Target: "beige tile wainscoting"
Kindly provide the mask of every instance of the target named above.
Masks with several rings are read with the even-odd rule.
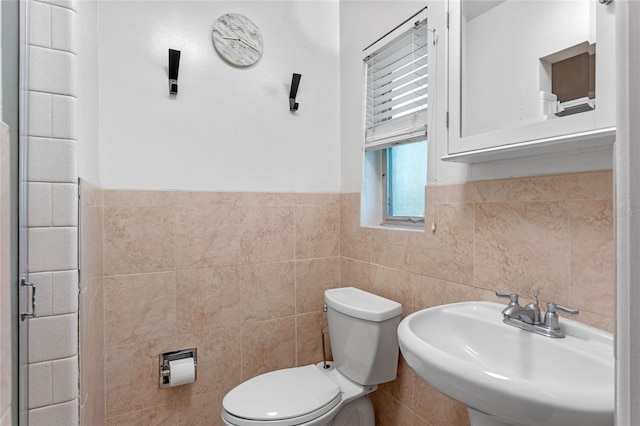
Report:
[[[79,417],[81,425],[102,425],[105,421],[105,389],[104,344],[104,294],[103,237],[104,209],[102,203],[102,191],[95,185],[84,179],[80,179],[79,188],[79,261],[80,268],[79,321],[79,347],[80,369],[79,387],[80,403]]]
[[[326,325],[322,308],[323,290],[339,286],[356,286],[403,303],[404,315],[429,306],[465,300],[495,300],[494,290],[519,292],[526,300],[534,288],[540,289],[542,302],[552,301],[582,310],[578,320],[612,331],[614,318],[614,245],[611,171],[430,186],[427,192],[427,232],[360,227],[359,194],[235,193],[103,190],[104,218],[104,356],[107,424],[220,424],[221,398],[230,388],[260,373],[322,360],[320,329]],[[381,386],[373,396],[379,426],[410,425],[452,426],[469,424],[465,407],[434,390],[414,374],[401,359],[398,380]],[[158,354],[162,351],[198,346],[198,378],[197,383],[165,390],[158,387]],[[429,230],[433,221],[437,231]]]
[[[354,284],[403,303],[406,314],[431,306],[469,300],[503,301],[495,299],[494,290],[518,292],[527,304],[534,289],[540,289],[540,302],[552,301],[582,310],[577,320],[613,332],[615,315],[615,277],[614,210],[612,206],[612,172],[599,172],[527,178],[469,182],[429,187],[427,193],[428,213],[425,233],[359,227],[359,194],[342,194],[341,199],[341,285]],[[469,425],[464,405],[441,394],[420,379],[401,358],[398,379],[382,386],[373,397],[377,416],[381,425],[409,425],[456,426]],[[435,233],[430,232],[431,220],[437,225]]]
[[[271,370],[316,362],[322,359],[320,330],[326,322],[322,309],[324,290],[339,286],[340,198],[339,194],[300,194],[104,191],[104,300],[105,322],[106,424],[220,424],[221,399],[228,390],[245,380]],[[189,347],[198,347],[198,378],[195,384],[167,389],[158,388],[158,353]]]

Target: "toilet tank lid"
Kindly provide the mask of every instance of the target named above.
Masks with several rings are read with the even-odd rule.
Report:
[[[330,289],[325,291],[325,301],[327,306],[346,315],[366,320],[378,322],[384,321],[401,315],[402,311],[402,305],[396,302],[362,290],[352,287]]]

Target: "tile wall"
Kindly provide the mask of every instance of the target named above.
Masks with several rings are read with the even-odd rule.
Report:
[[[114,191],[104,190],[104,315],[106,390],[106,424],[220,424],[221,399],[228,390],[245,380],[271,370],[316,362],[322,359],[321,328],[326,326],[322,308],[324,290],[339,286],[340,198],[339,194],[296,194]],[[158,385],[158,356],[161,352],[198,346],[198,378],[195,384],[161,390]]]
[[[81,425],[104,425],[105,399],[104,338],[103,255],[103,218],[102,191],[86,180],[80,178],[79,185],[79,238],[80,289],[79,302],[79,358],[80,370],[79,374],[80,404],[79,418]]]
[[[405,314],[427,307],[463,300],[495,300],[494,290],[513,291],[528,296],[535,287],[541,290],[541,301],[553,301],[582,310],[578,320],[612,331],[614,318],[614,265],[612,189],[611,171],[435,186],[428,188],[427,228],[434,218],[436,233],[359,227],[359,194],[289,194],[104,191],[104,309],[107,424],[220,424],[221,397],[233,386],[258,374],[280,368],[302,365],[321,360],[320,328],[326,325],[321,308],[324,289],[340,286],[356,286],[403,303]],[[465,407],[434,390],[411,371],[401,359],[398,380],[381,386],[373,396],[379,426],[409,425],[452,426],[469,424]],[[158,389],[158,353],[193,346],[199,347],[198,382],[175,389]]]
[[[28,245],[29,280],[38,285],[37,317],[29,320],[29,423],[33,425],[78,424],[78,231],[76,152],[77,40],[75,36],[76,0],[30,0],[28,6],[30,10],[29,55],[29,111],[28,146],[29,214]]]
[[[436,222],[436,232],[419,233],[359,227],[359,194],[341,194],[341,285],[353,284],[401,302],[406,314],[435,305],[468,300],[495,300],[494,291],[507,291],[526,296],[539,288],[541,302],[554,301],[566,306],[580,309],[579,321],[610,331],[614,330],[615,308],[615,262],[611,171],[589,173],[475,182],[429,187],[426,200],[434,209],[427,214]],[[383,386],[372,396],[380,425],[413,425],[446,426],[468,425],[466,410],[461,404],[439,393],[419,378],[401,360],[398,379]],[[432,221],[427,216],[427,229]]]
[[[31,0],[29,116],[30,279],[38,283],[39,317],[30,321],[30,424],[101,424],[104,416],[107,424],[219,424],[220,401],[225,392],[242,381],[267,371],[321,360],[320,329],[326,325],[321,309],[323,291],[330,287],[354,285],[402,302],[406,313],[437,304],[474,299],[494,300],[493,290],[514,291],[526,296],[539,287],[542,299],[581,309],[580,320],[611,331],[614,324],[614,258],[611,172],[478,182],[430,187],[426,198],[437,227],[435,234],[359,227],[359,194],[266,194],[106,191],[101,205],[99,190],[88,185],[82,200],[83,242],[92,254],[81,261],[84,272],[80,297],[82,312],[78,322],[78,229],[76,151],[77,40],[73,37],[76,19],[76,0]],[[400,361],[398,380],[382,386],[373,396],[379,425],[467,425],[465,407],[431,389]],[[191,346],[200,348],[198,383],[173,389],[157,388],[158,353]],[[0,395],[0,416],[6,415],[4,393]],[[78,374],[78,345],[80,349],[82,372]]]

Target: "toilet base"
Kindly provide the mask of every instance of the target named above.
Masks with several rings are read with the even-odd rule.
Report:
[[[375,417],[373,405],[368,395],[368,394],[345,404],[331,421],[330,426],[375,426]]]

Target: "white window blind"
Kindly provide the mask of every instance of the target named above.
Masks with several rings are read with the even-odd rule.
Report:
[[[426,136],[427,110],[427,98],[428,56],[426,8],[365,50],[366,96],[366,124],[365,147],[368,151],[382,149],[394,145],[424,140]]]

